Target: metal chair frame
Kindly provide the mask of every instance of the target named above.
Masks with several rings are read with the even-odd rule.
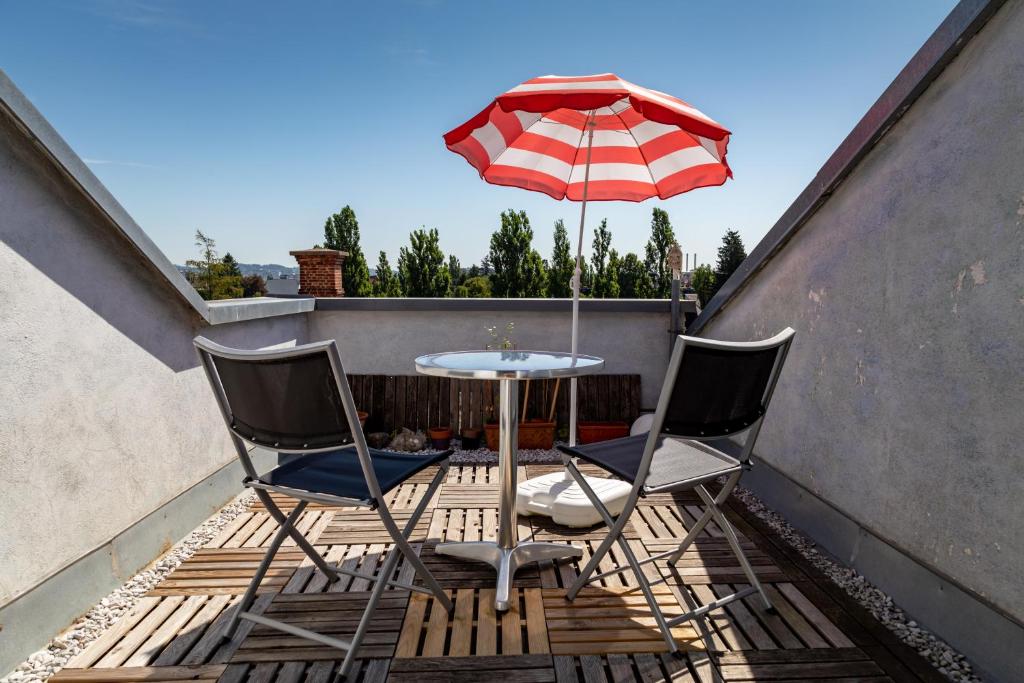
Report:
[[[358,420],[357,410],[335,342],[331,340],[277,350],[241,350],[224,347],[200,336],[194,342],[245,473],[244,486],[252,489],[274,519],[281,525],[240,602],[226,626],[223,638],[232,639],[242,619],[346,651],[337,678],[344,678],[349,672],[377,605],[387,585],[431,595],[449,613],[453,607],[451,601],[410,544],[408,539],[446,475],[449,465],[447,458],[439,463],[439,469],[404,528],[400,529],[386,503],[372,464],[372,458]],[[354,443],[342,446],[336,445],[313,449],[289,449],[245,439],[232,428],[232,411],[212,357],[243,361],[279,360],[312,355],[326,352]],[[257,590],[281,544],[289,535],[332,584],[342,574],[367,580],[375,584],[354,636],[348,642],[247,611],[255,601]],[[377,574],[372,575],[329,564],[294,526],[309,502],[340,506],[369,507],[376,510],[394,543]],[[369,499],[361,500],[308,491],[261,482],[246,444],[273,449],[283,453],[303,454],[355,449],[370,495]],[[400,558],[404,557],[426,584],[426,588],[390,579]],[[296,507],[286,516],[272,498],[269,492],[276,492],[298,500]]]
[[[706,442],[728,438],[745,433],[740,459],[735,459],[715,448],[717,454],[735,462],[736,466],[710,474],[649,488],[645,484],[685,352],[689,346],[723,350],[761,351],[776,348],[777,353],[761,402],[765,409],[769,404],[795,332],[788,327],[773,338],[757,342],[726,342],[679,335],[676,339],[652,425],[631,491],[620,514],[615,519],[589,485],[568,453],[560,455],[567,470],[599,512],[609,531],[567,592],[566,598],[572,602],[585,584],[611,575],[632,571],[672,654],[681,655],[671,631],[673,627],[758,592],[766,610],[774,613],[771,601],[745,555],[733,528],[722,511],[721,506],[737,485],[743,472],[752,468],[751,455],[764,418],[764,413],[749,425],[731,433],[711,437],[670,434],[668,438]],[[713,520],[719,526],[750,584],[747,588],[698,608],[685,590],[681,591],[690,610],[678,616],[666,618],[656,601],[649,582],[641,569],[643,565],[667,558],[670,564],[675,565],[707,524]],[[639,561],[622,533],[641,496],[651,493],[683,491],[694,489],[703,503],[704,512],[677,547]],[[594,571],[615,542],[619,547],[628,564],[593,576]],[[728,477],[716,496],[705,485],[723,476]]]

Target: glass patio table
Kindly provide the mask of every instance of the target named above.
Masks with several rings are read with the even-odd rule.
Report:
[[[573,377],[601,372],[605,360],[594,356],[557,352],[503,350],[449,352],[419,356],[415,361],[417,371],[424,374],[453,378],[495,380],[500,382],[499,445],[499,523],[496,541],[456,542],[440,543],[436,549],[437,553],[488,563],[497,570],[495,608],[500,611],[508,610],[512,580],[517,569],[527,563],[582,556],[582,550],[572,545],[531,541],[519,543],[516,514],[517,462],[519,411],[518,382],[522,380]]]

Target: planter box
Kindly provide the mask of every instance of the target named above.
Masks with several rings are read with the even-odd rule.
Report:
[[[610,440],[628,436],[629,432],[629,425],[625,422],[597,422],[579,421],[577,433],[579,443],[586,444]]]
[[[554,442],[555,422],[537,421],[519,423],[518,436],[518,445],[520,449],[552,449]],[[493,451],[498,451],[499,427],[497,423],[485,424],[485,432],[487,447]]]

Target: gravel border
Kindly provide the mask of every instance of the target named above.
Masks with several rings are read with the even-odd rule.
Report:
[[[167,575],[217,535],[228,523],[247,510],[253,498],[252,491],[245,491],[146,568],[107,596],[42,649],[34,653],[5,677],[0,679],[0,683],[34,683],[46,681],[101,635]]]
[[[0,683],[41,683],[58,671],[136,604],[136,602],[179,565],[218,534],[220,530],[250,506],[253,493],[246,490],[144,570],[107,596],[43,649],[36,652],[4,678],[0,678]],[[884,592],[871,584],[855,570],[847,567],[817,548],[816,544],[793,528],[783,517],[769,508],[751,491],[738,486],[734,491],[735,497],[816,568],[827,576],[906,644],[913,648],[949,679],[958,683],[981,683],[965,656],[908,617]],[[451,457],[452,464],[497,464],[497,454],[485,448],[469,451],[457,449]],[[532,464],[561,463],[559,451],[537,449],[519,451],[518,462]]]
[[[967,658],[931,632],[914,621],[881,590],[873,585],[855,570],[845,566],[823,551],[819,550],[814,542],[796,530],[780,515],[769,508],[750,490],[737,486],[733,495],[816,568],[822,572],[883,624],[905,644],[913,648],[949,679],[958,683],[981,683],[981,679],[974,673]]]

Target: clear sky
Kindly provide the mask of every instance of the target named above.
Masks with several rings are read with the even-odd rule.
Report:
[[[952,0],[792,0],[736,2],[516,2],[417,0],[402,2],[160,2],[156,0],[5,1],[0,29],[0,65],[171,259],[179,264],[195,252],[192,235],[200,227],[241,262],[295,264],[287,252],[321,241],[324,218],[347,203],[357,211],[368,261],[385,248],[393,265],[412,228],[439,227],[443,249],[467,265],[483,257],[501,209],[527,209],[542,256],[550,256],[552,222],[560,216],[574,232],[580,205],[531,192],[487,185],[461,157],[446,151],[440,135],[474,115],[497,94],[531,77],[609,72],[687,100],[734,131],[728,157],[736,177],[722,188],[704,188],[665,201],[593,203],[588,211],[588,232],[606,216],[619,252],[642,251],[654,205],[667,209],[683,249],[710,263],[724,230],[738,228],[750,251],[955,4]]]

